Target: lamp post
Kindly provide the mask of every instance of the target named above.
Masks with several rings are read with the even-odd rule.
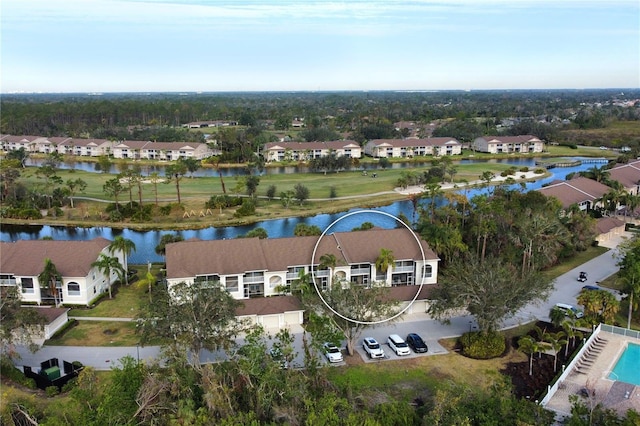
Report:
[[[472,320],[468,321],[469,325],[468,342],[468,346],[470,346],[471,335],[472,329],[472,321],[470,321]]]

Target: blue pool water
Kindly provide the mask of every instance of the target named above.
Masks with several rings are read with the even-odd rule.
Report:
[[[616,380],[640,386],[640,345],[630,343],[620,357],[617,362],[613,370],[609,375],[609,379]]]

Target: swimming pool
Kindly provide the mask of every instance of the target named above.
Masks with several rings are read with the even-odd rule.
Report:
[[[640,386],[640,345],[638,344],[629,343],[627,347],[618,360],[613,370],[608,377],[609,379],[616,380]]]

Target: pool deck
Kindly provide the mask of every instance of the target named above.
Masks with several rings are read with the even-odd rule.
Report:
[[[592,397],[579,396],[588,405],[601,403],[604,407],[614,410],[620,415],[624,415],[630,409],[640,412],[640,387],[620,381],[607,378],[629,342],[640,344],[640,339],[628,336],[623,336],[604,331],[600,331],[595,338],[588,343],[588,349],[584,352],[569,366],[570,370],[553,395],[544,407],[556,412],[560,416],[570,416],[571,404],[568,398],[572,395],[580,395],[590,391]]]

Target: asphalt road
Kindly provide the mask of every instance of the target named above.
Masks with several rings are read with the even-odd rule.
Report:
[[[583,285],[595,285],[617,271],[616,249],[612,249],[557,278],[554,289],[547,301],[539,304],[531,304],[522,309],[517,315],[504,321],[501,328],[511,328],[537,319],[545,321],[549,321],[549,311],[557,303],[564,303],[576,305],[576,299]],[[361,337],[371,336],[377,339],[383,345],[386,355],[385,360],[398,358],[386,343],[388,334],[398,334],[403,337],[412,332],[420,334],[428,345],[429,350],[427,354],[412,354],[404,357],[426,356],[448,353],[438,342],[439,339],[459,336],[475,327],[472,316],[463,315],[452,318],[448,325],[430,318],[426,313],[406,315],[402,320],[391,323],[383,323],[366,330]],[[160,357],[160,347],[82,347],[60,346],[44,346],[34,353],[23,347],[17,349],[22,358],[15,363],[19,366],[26,365],[38,368],[42,361],[52,358],[69,361],[79,361],[98,370],[108,370],[115,366],[119,366],[119,359],[128,355],[136,359],[150,362]],[[303,332],[301,328],[293,331],[295,338],[294,346],[299,355],[292,365],[302,366],[302,338]],[[201,356],[201,362],[214,362],[225,357],[225,354],[205,352]],[[360,341],[357,346],[357,352],[367,362],[381,362],[381,360],[369,360],[364,352]],[[580,271],[588,272],[588,280],[584,283],[577,280]]]

